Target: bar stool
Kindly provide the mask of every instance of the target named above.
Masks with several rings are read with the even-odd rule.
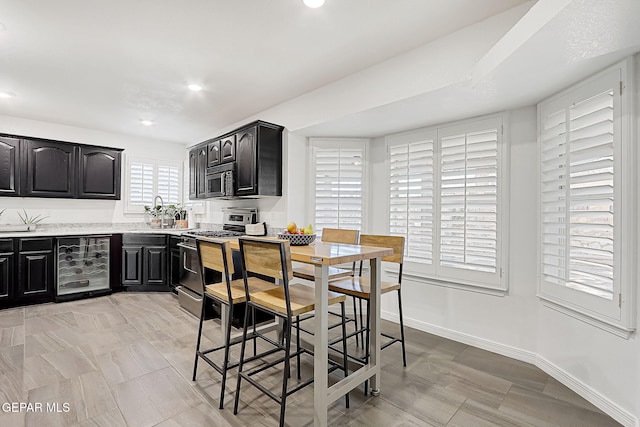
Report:
[[[396,236],[366,235],[364,234],[360,236],[360,245],[393,248],[393,254],[382,258],[383,261],[395,263],[399,264],[398,281],[394,282],[381,281],[381,295],[397,290],[400,327],[400,338],[394,337],[390,335],[382,333],[381,335],[391,340],[380,346],[383,349],[397,342],[401,342],[402,348],[403,366],[406,366],[406,358],[401,293],[401,287],[402,271],[404,252],[404,237]],[[365,299],[367,312],[366,319],[366,325],[363,329],[366,335],[365,354],[363,358],[349,356],[366,364],[369,358],[369,341],[370,321],[369,304],[371,293],[370,280],[368,276],[362,276],[362,262],[361,262],[358,276],[338,280],[329,282],[329,290],[353,296],[361,301]]]
[[[239,243],[243,267],[247,305],[270,313],[284,320],[284,343],[277,349],[284,352],[284,356],[274,361],[245,370],[245,351],[248,326],[248,311],[245,312],[243,335],[234,407],[234,414],[237,414],[240,396],[241,382],[244,379],[280,404],[280,427],[284,425],[286,402],[288,396],[313,382],[313,376],[289,390],[288,385],[291,358],[296,357],[298,379],[300,379],[300,356],[304,353],[312,355],[312,352],[301,347],[299,329],[296,335],[296,351],[291,353],[291,337],[294,317],[315,310],[315,293],[313,289],[302,284],[290,283],[293,279],[289,241],[272,239],[240,237]],[[277,395],[261,384],[252,376],[280,364],[284,363],[281,394]],[[250,293],[248,273],[253,273],[273,278],[282,282],[282,286],[257,293]],[[343,322],[342,326],[343,362],[341,366],[330,360],[329,373],[337,369],[342,369],[347,377],[346,329]],[[344,303],[346,296],[329,291],[328,300],[329,305],[340,303],[343,320],[345,316]],[[348,408],[348,394],[346,400]]]
[[[201,358],[222,375],[219,408],[223,410],[227,371],[236,367],[238,363],[229,364],[229,354],[230,346],[241,342],[230,343],[231,328],[234,306],[246,302],[245,283],[244,279],[231,280],[234,270],[232,259],[232,254],[229,244],[225,241],[206,238],[206,240],[197,239],[197,248],[202,270],[201,274],[204,290],[202,309],[199,324],[192,381],[196,381],[196,377],[199,357]],[[205,309],[209,299],[227,307],[227,315],[224,323],[226,327],[224,338],[224,344],[207,350],[200,350]],[[254,278],[248,278],[249,293],[261,292],[277,287],[275,284]],[[222,282],[206,285],[204,269],[207,268],[222,273]],[[221,367],[208,357],[209,353],[224,350],[223,362]]]

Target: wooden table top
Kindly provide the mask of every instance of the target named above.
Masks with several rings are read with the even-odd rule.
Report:
[[[318,241],[306,246],[290,246],[291,258],[294,261],[316,265],[334,265],[387,256],[393,254],[393,248],[388,248],[332,243]],[[230,243],[232,250],[239,250],[239,245],[237,237],[230,239],[225,239]],[[203,240],[210,239],[205,237],[198,237]],[[273,238],[266,238],[277,240],[274,236]]]

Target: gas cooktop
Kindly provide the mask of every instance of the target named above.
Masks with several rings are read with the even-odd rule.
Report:
[[[215,231],[209,230],[202,231],[197,231],[189,232],[182,235],[189,237],[212,237],[216,238],[227,237],[235,237],[245,235],[245,233],[243,232],[227,230],[219,230]]]

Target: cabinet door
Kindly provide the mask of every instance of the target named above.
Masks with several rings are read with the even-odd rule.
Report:
[[[236,184],[236,195],[253,195],[257,194],[256,155],[256,127],[252,127],[236,135]]]
[[[14,274],[14,255],[11,253],[4,254],[0,254],[0,301],[9,300],[12,298],[12,288],[15,281]]]
[[[121,189],[120,181],[121,161],[121,155],[120,151],[101,148],[86,147],[82,146],[79,149],[79,197],[84,198],[94,198],[119,200]]]
[[[154,246],[148,246],[143,249],[144,254],[143,265],[144,265],[143,280],[144,284],[155,285],[162,285],[166,284],[166,247]]]
[[[71,144],[30,140],[26,142],[26,167],[23,171],[23,175],[26,175],[24,196],[55,197],[73,198],[76,193],[76,164],[75,160],[76,147]]]
[[[198,149],[198,153],[196,169],[197,176],[196,180],[197,184],[197,198],[206,198],[206,180],[207,158],[207,147],[205,146]]]
[[[221,147],[221,158],[220,163],[225,163],[234,161],[236,158],[236,134],[228,137],[224,138],[220,141]]]
[[[142,285],[142,279],[143,257],[142,255],[143,250],[142,246],[122,246],[122,285]]]
[[[207,166],[210,167],[218,165],[221,161],[220,140],[219,140],[208,143],[207,148],[208,153],[207,158]]]
[[[19,272],[17,292],[16,297],[25,299],[26,298],[41,299],[45,297],[53,298],[53,284],[54,278],[53,251],[48,251],[44,252],[37,252],[19,253]]]
[[[19,157],[19,140],[14,138],[0,137],[0,195],[18,195],[20,190]]]
[[[197,199],[197,169],[198,149],[194,149],[189,151],[189,199]]]

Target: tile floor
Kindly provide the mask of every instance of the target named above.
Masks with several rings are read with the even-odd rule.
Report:
[[[118,293],[110,296],[57,304],[48,304],[0,311],[0,405],[0,426],[9,426],[277,426],[278,405],[251,386],[243,385],[239,415],[232,414],[235,375],[230,376],[225,410],[218,410],[219,375],[201,361],[197,383],[191,380],[197,320],[180,309],[173,295],[156,293]],[[534,366],[416,330],[407,329],[408,367],[402,368],[399,345],[383,351],[382,395],[378,398],[364,397],[360,391],[351,392],[351,408],[346,410],[342,399],[332,405],[329,417],[332,426],[354,426],[611,426],[619,424]],[[313,390],[309,387],[291,396],[285,420],[289,426],[312,426]],[[31,402],[33,411],[13,413],[6,411],[6,402]],[[205,346],[219,340],[220,334],[213,320],[206,331]],[[277,386],[279,379],[276,372],[263,375],[265,383]],[[313,374],[309,359],[302,362],[303,376]],[[396,330],[396,325],[383,321],[385,330]]]

